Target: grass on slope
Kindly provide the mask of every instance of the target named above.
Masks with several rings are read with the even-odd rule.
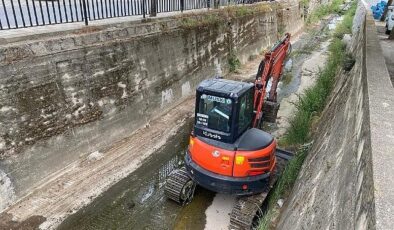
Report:
[[[329,48],[329,56],[326,65],[320,73],[315,85],[305,91],[296,104],[297,111],[295,116],[290,122],[290,126],[281,142],[282,144],[295,146],[298,150],[296,155],[288,164],[273,189],[268,202],[268,211],[260,221],[258,230],[264,230],[269,229],[273,219],[277,218],[279,214],[279,210],[276,204],[279,199],[289,194],[296,180],[308,151],[308,143],[311,139],[310,135],[311,125],[314,118],[319,116],[325,107],[327,100],[334,86],[336,74],[341,67],[346,57],[345,52],[346,46],[340,39],[347,33],[351,33],[352,23],[357,5],[357,1],[355,1],[346,13],[342,22],[337,27],[333,35]]]

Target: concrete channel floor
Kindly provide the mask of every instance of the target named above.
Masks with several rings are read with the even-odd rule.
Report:
[[[390,77],[392,83],[394,86],[394,40],[388,40],[388,35],[385,34],[385,22],[376,21],[375,23],[377,28],[378,36],[379,41],[381,46],[383,55],[385,59],[386,64]]]

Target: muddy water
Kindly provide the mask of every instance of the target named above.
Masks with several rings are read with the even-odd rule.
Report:
[[[211,192],[198,187],[195,198],[191,204],[185,207],[182,207],[164,197],[163,187],[167,176],[174,169],[182,166],[183,162],[184,152],[186,148],[191,127],[191,121],[185,125],[184,131],[178,134],[161,149],[157,150],[155,154],[148,158],[142,166],[129,176],[115,185],[85,208],[72,215],[61,224],[58,229],[76,229],[80,230],[87,229],[203,229],[205,224],[205,215],[203,211],[209,206],[212,201],[214,194]]]

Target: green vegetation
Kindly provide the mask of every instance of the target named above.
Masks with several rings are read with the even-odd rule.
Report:
[[[235,72],[241,65],[240,61],[236,55],[235,56],[234,52],[231,52],[229,55],[228,59],[229,69],[230,72]]]
[[[208,15],[204,15],[204,17],[185,17],[181,19],[181,26],[183,29],[187,29],[200,28],[212,26],[218,26],[222,24],[223,24],[224,20],[223,18],[216,14],[206,14]]]
[[[334,35],[337,38],[342,39],[344,34],[351,34],[352,25],[353,21],[353,17],[355,14],[357,8],[357,4],[352,4],[352,5],[348,11],[344,16],[342,23],[338,24],[335,30]]]
[[[234,6],[226,8],[227,12],[231,15],[238,17],[243,17],[249,15],[253,15],[255,13],[255,9],[249,7],[243,6]]]
[[[298,173],[307,154],[308,148],[307,144],[304,148],[300,149],[292,160],[288,164],[284,170],[276,185],[275,185],[274,189],[269,198],[268,206],[269,208],[268,212],[264,215],[260,222],[258,229],[263,230],[269,229],[269,225],[272,219],[273,219],[279,215],[279,209],[275,208],[276,206],[276,202],[282,197],[283,197],[285,192],[288,193],[291,189],[298,175]]]
[[[282,81],[284,85],[287,85],[291,82],[292,78],[292,74],[291,72],[287,72],[283,74],[281,78],[281,82]]]
[[[313,11],[307,19],[307,22],[308,24],[317,22],[324,17],[330,14],[334,13],[341,14],[340,4],[341,5],[345,1],[341,0],[333,0],[330,4],[326,4],[320,5],[317,9]]]
[[[188,14],[184,16],[180,17],[181,25],[182,29],[187,29],[202,28],[212,26],[224,26],[234,18],[240,18],[254,15],[272,10],[272,6],[265,4],[259,4],[256,6],[229,6],[223,9],[213,10],[207,13],[203,14]]]
[[[326,100],[330,93],[333,87],[336,73],[344,59],[345,46],[339,38],[334,38],[329,47],[330,54],[326,65],[322,71],[321,71],[314,87],[308,88],[303,96],[300,97],[298,103],[296,103],[297,111],[296,115],[293,120],[291,120],[289,129],[283,140],[286,145],[297,145],[305,143],[309,140],[309,136],[308,136],[312,118],[323,110]]]
[[[334,33],[329,49],[329,56],[325,67],[320,72],[315,85],[305,91],[304,95],[300,96],[299,100],[296,104],[297,111],[295,116],[290,122],[290,126],[283,139],[279,140],[279,145],[291,146],[295,149],[297,149],[295,157],[289,162],[273,189],[268,202],[268,211],[260,221],[259,230],[269,229],[272,221],[279,216],[279,210],[276,204],[279,199],[288,196],[295,182],[304,160],[307,155],[311,140],[310,133],[312,124],[324,109],[327,100],[334,86],[335,81],[335,77],[347,57],[345,53],[346,47],[341,39],[345,33],[351,33],[352,21],[355,11],[357,1],[355,1],[350,9],[346,14],[342,23],[338,25]]]

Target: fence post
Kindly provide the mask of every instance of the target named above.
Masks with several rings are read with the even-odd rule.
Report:
[[[151,9],[150,16],[153,17],[157,16],[157,0],[150,0],[151,2],[151,7],[150,7]]]
[[[220,4],[220,0],[214,0],[214,8],[217,9],[219,8]]]
[[[180,0],[181,13],[182,12],[184,11],[184,0]]]
[[[146,15],[146,0],[143,0],[142,3],[143,18],[145,19]]]
[[[86,27],[88,24],[88,17],[87,13],[86,0],[82,0],[83,6],[83,14]]]

